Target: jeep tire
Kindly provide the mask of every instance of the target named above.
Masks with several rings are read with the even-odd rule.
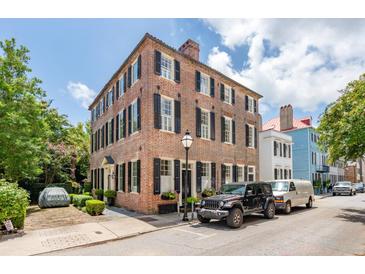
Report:
[[[210,221],[210,219],[202,217],[200,214],[197,214],[197,219],[198,217],[199,222],[204,223],[209,223]]]
[[[275,215],[275,206],[273,202],[269,202],[267,206],[264,211],[264,216],[268,219],[272,219]]]
[[[232,208],[234,209],[231,209],[229,214],[227,217],[226,222],[229,227],[233,228],[237,228],[241,227],[241,226],[243,222],[243,214],[241,210],[242,209],[236,208]]]

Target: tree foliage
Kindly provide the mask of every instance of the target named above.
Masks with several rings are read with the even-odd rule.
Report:
[[[338,100],[328,106],[320,118],[320,124],[318,128],[320,135],[319,143],[322,149],[328,151],[329,155],[329,161],[333,162],[343,157],[346,160],[352,160],[365,156],[365,73],[360,78],[349,83],[343,91]]]

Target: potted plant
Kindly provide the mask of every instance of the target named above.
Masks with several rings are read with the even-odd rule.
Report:
[[[195,197],[187,197],[187,203],[190,204],[195,204],[199,202],[201,200],[199,198]]]
[[[161,199],[164,200],[174,200],[176,198],[176,194],[172,192],[163,192],[161,195]]]
[[[208,189],[204,189],[202,193],[202,197],[208,197],[212,196],[216,194],[216,192],[214,188],[206,188]]]
[[[103,196],[104,192],[103,189],[95,189],[94,193],[98,200],[104,201],[103,200]]]
[[[106,190],[104,191],[104,195],[107,199],[107,202],[108,206],[112,206],[114,205],[114,201],[117,193],[116,192],[115,190]]]
[[[319,180],[315,180],[313,183],[313,185],[315,192],[316,195],[320,194],[321,185],[321,181]]]

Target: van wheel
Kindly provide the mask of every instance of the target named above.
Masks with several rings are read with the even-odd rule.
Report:
[[[210,221],[210,219],[202,217],[199,213],[197,216],[198,220],[202,223],[209,223]]]
[[[285,214],[290,214],[291,212],[291,203],[292,202],[288,201],[285,206],[284,211]]]
[[[275,215],[275,206],[273,202],[269,202],[269,203],[266,208],[264,212],[264,216],[268,219],[272,219]]]
[[[313,205],[312,198],[310,197],[307,204],[306,205],[307,208],[312,208]],[[335,192],[334,195],[335,197]]]
[[[226,220],[227,225],[232,228],[237,228],[241,227],[241,226],[243,222],[243,215],[242,211],[238,208],[233,208],[228,216]]]
[[[351,190],[350,195],[351,197],[353,194]]]
[[[336,196],[336,194],[337,193],[333,192],[333,196]]]

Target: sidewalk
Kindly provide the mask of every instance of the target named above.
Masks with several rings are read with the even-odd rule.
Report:
[[[93,222],[81,224],[64,226],[53,228],[30,231],[26,231],[22,234],[7,235],[0,238],[0,255],[34,255],[74,247],[99,243],[131,237],[150,232],[174,226],[183,225],[187,223],[181,221],[181,217],[177,213],[161,215],[144,215],[127,211],[123,209],[111,207],[105,210],[104,214],[107,216],[114,216],[113,220],[100,222]]]

